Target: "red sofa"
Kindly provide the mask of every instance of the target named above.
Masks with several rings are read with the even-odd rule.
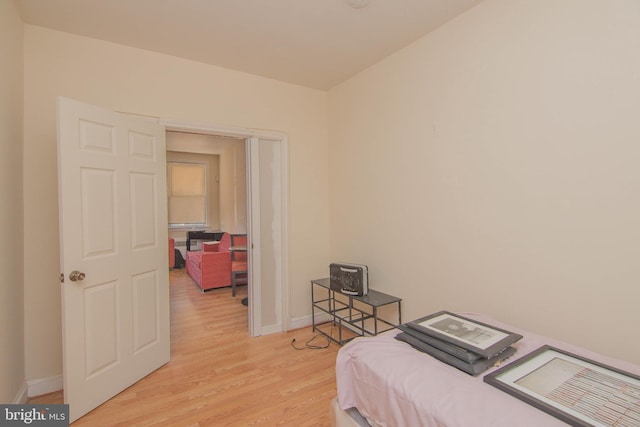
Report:
[[[231,253],[229,250],[229,244],[223,244],[225,237],[229,238],[226,232],[219,244],[203,244],[203,251],[187,251],[186,267],[188,273],[203,292],[210,289],[231,286]]]

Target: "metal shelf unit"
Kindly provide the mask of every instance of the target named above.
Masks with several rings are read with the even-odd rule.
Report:
[[[360,296],[348,295],[335,290],[331,289],[329,278],[311,280],[312,316],[312,327],[314,332],[320,333],[339,345],[343,344],[358,336],[373,336],[389,330],[402,323],[401,318],[401,299],[369,288],[367,295]],[[378,308],[393,304],[397,304],[397,324],[380,317]],[[323,313],[329,316],[330,327],[336,326],[336,337],[333,333],[333,329],[328,332],[319,328],[323,323],[317,324],[317,316]]]

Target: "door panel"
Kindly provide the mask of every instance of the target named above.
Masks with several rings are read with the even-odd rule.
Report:
[[[68,99],[58,98],[58,130],[61,264],[64,280],[62,285],[64,388],[65,401],[70,404],[70,417],[72,421],[104,402],[162,365],[169,361],[169,286],[167,257],[166,172],[164,128],[154,122],[130,117]],[[86,274],[81,280],[72,281],[69,276],[74,269]]]
[[[159,288],[160,284],[157,276],[157,272],[152,271],[138,274],[133,277],[133,302],[135,306],[133,324],[134,352],[140,352],[159,341],[160,331],[161,322],[157,315],[156,310],[161,293]],[[141,316],[140,313],[147,313],[147,316]]]
[[[132,158],[139,158],[145,160],[155,161],[157,149],[153,135],[149,135],[131,131],[129,134],[129,153]]]
[[[114,154],[115,140],[114,142],[115,135],[114,128],[111,124],[97,123],[81,119],[79,121],[80,132],[79,139],[80,146],[82,151],[89,151],[102,152],[108,154]]]
[[[83,254],[85,259],[101,255],[114,255],[116,247],[115,234],[116,210],[114,196],[115,188],[115,171],[81,168],[81,186],[82,226]]]
[[[120,322],[118,318],[117,295],[118,283],[114,281],[89,287],[84,290],[85,340],[86,368],[86,375],[88,379],[92,378],[115,367],[120,360],[118,352],[118,332],[117,327]]]
[[[155,211],[156,202],[155,198],[156,176],[149,174],[135,173],[131,173],[129,179],[131,186],[130,190],[131,198],[131,227],[132,249],[136,251],[154,247],[158,242],[158,238],[156,234],[157,226],[156,224]]]

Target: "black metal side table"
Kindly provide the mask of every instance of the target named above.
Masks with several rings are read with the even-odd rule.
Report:
[[[312,328],[314,332],[319,332],[341,346],[357,336],[373,336],[389,330],[402,323],[401,316],[401,299],[369,288],[367,295],[360,296],[348,295],[331,289],[329,278],[311,280],[312,314]],[[337,338],[330,333],[319,328],[316,322],[316,314],[327,313],[330,321],[337,326]],[[379,317],[378,308],[397,303],[397,315],[398,323],[396,324]],[[345,331],[349,331],[349,336],[342,336]]]

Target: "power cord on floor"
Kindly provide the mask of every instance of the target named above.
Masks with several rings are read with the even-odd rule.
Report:
[[[325,338],[327,339],[327,343],[323,345],[316,345],[312,343],[315,339],[323,335],[317,334],[305,343],[303,347],[299,347],[295,345],[296,339],[292,339],[291,344],[292,347],[297,350],[314,349],[312,350],[324,349],[328,348],[330,344],[330,340],[326,337]]]
[[[295,345],[296,340],[294,337],[291,342],[291,346],[295,349],[298,350],[313,349],[311,350],[325,349],[329,347],[331,342],[328,336],[318,333],[310,339],[301,347]],[[313,341],[320,337],[324,337],[327,341],[326,344],[322,345],[313,344]],[[333,326],[333,322],[331,322],[331,326],[329,336],[332,336]]]

